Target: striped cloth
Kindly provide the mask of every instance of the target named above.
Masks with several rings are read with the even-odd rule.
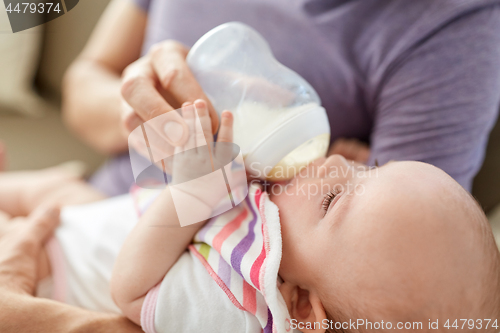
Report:
[[[290,319],[286,305],[281,294],[278,289],[278,270],[280,265],[282,252],[281,231],[277,206],[269,200],[268,194],[256,185],[250,185],[247,198],[234,208],[210,220],[196,235],[192,244],[188,248],[202,263],[210,275],[237,308],[248,312],[256,316],[264,333],[272,333],[291,332]],[[131,191],[138,212],[141,216],[162,190],[144,189],[135,186]]]
[[[233,209],[221,215],[210,220],[197,234],[194,239],[194,243],[189,248],[202,263],[214,280],[222,289],[237,308],[247,311],[256,316],[264,332],[290,332],[290,320],[286,305],[278,289],[278,271],[281,259],[281,233],[277,206],[270,201],[266,192],[262,191],[258,186],[252,185],[249,189],[249,194],[243,202]]]

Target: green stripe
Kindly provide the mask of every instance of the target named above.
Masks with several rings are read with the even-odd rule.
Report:
[[[211,249],[211,248],[208,244],[204,243],[201,243],[199,250],[199,253],[206,259],[204,260],[208,260],[209,253]]]

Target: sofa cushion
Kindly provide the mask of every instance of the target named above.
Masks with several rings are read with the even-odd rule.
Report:
[[[43,27],[39,26],[13,34],[12,32],[6,10],[0,10],[0,29],[3,33],[0,39],[0,71],[2,78],[0,81],[0,111],[16,112],[28,115],[41,115],[46,106],[43,100],[34,92],[33,83],[36,73],[39,60],[42,39]]]

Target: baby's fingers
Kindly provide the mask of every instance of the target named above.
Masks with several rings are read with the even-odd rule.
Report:
[[[182,116],[184,120],[187,125],[189,132],[188,138],[184,147],[184,151],[186,151],[197,147],[196,142],[196,138],[195,109],[193,104],[185,102],[182,106]]]
[[[231,112],[226,110],[222,112],[221,117],[221,126],[218,135],[217,142],[228,142],[232,143],[233,141],[233,116]]]
[[[221,167],[225,166],[232,160],[233,146],[232,142],[233,140],[233,117],[232,113],[228,111],[224,111],[221,115],[221,126],[219,130],[218,135],[215,151],[216,159],[217,163],[216,167]]]
[[[205,139],[199,142],[198,146],[213,143],[212,122],[209,114],[208,105],[204,100],[198,99],[194,103],[199,119]]]

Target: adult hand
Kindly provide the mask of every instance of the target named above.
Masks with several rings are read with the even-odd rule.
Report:
[[[0,219],[0,332],[5,333],[29,332],[46,333],[60,332],[71,333],[138,333],[142,332],[141,328],[135,325],[123,316],[113,314],[94,312],[72,306],[51,300],[32,297],[36,286],[38,269],[37,264],[43,244],[51,236],[59,221],[59,214],[57,209],[40,209],[25,219],[21,218],[8,221],[8,216],[4,214]]]
[[[153,45],[148,53],[127,67],[123,73],[121,90],[122,96],[125,102],[122,120],[125,127],[129,132],[144,122],[157,116],[181,107],[184,102],[192,102],[198,99],[208,100],[202,89],[191,72],[186,62],[188,49],[177,41],[168,40],[163,42]],[[213,106],[209,102],[208,106],[213,132],[216,133],[219,122],[218,117]],[[179,116],[175,119],[185,128],[183,119]]]
[[[330,156],[336,154],[342,155],[346,159],[361,163],[366,164],[369,158],[370,154],[370,147],[366,144],[356,139],[351,139],[339,138],[332,144],[329,150],[327,155]]]
[[[41,208],[32,213],[27,219],[27,221],[14,221],[6,222],[3,226],[5,234],[0,239],[0,292],[2,293],[6,290],[17,293],[33,295],[36,287],[38,270],[38,259],[41,253],[41,250],[47,240],[52,234],[59,222],[59,210],[55,208]]]

